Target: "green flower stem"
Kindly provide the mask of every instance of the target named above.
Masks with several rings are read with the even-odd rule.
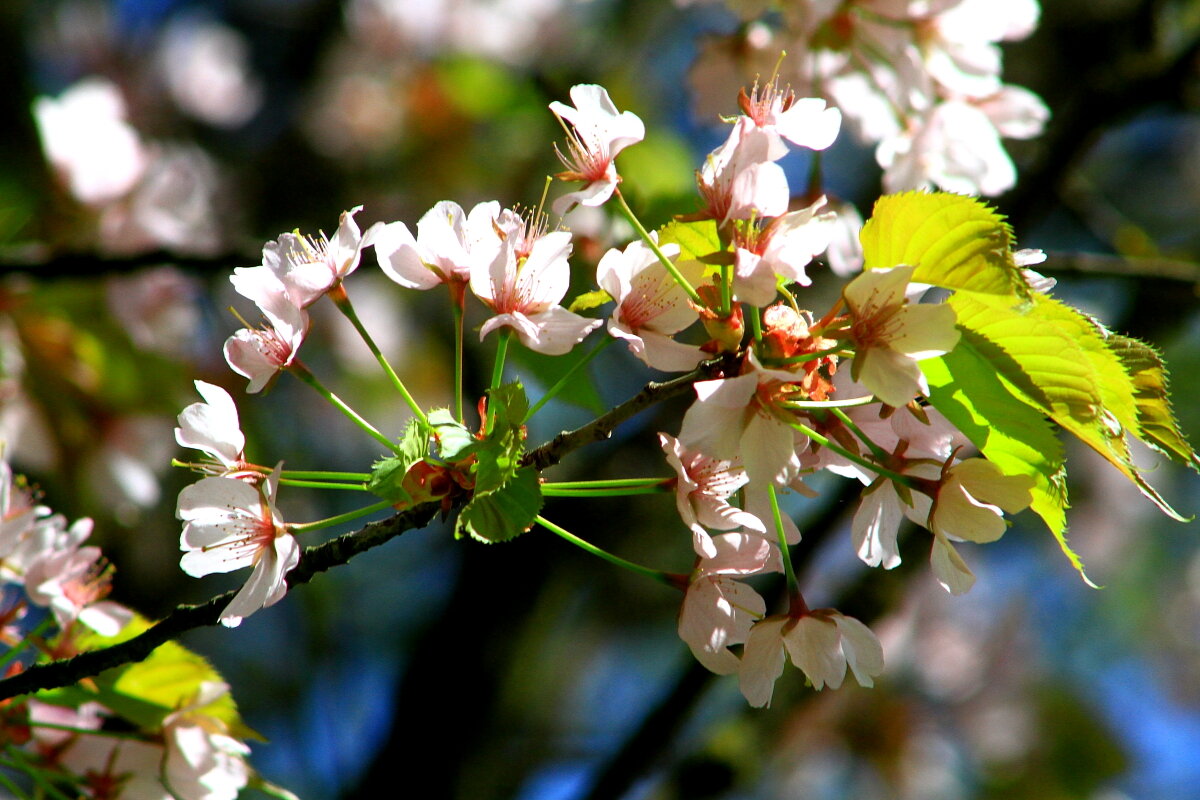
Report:
[[[750,308],[747,314],[749,321],[754,342],[760,342],[762,338],[762,329],[759,308]]]
[[[511,329],[505,327],[500,330],[491,380],[489,385],[492,390],[496,389],[501,385],[506,358],[507,351],[511,337]]]
[[[0,670],[4,667],[32,643],[38,640],[50,627],[54,622],[54,617],[49,615],[0,658]]]
[[[329,402],[363,430],[382,444],[389,450],[398,454],[400,453],[399,446],[364,419],[337,396],[327,390],[313,374],[304,366],[298,362],[293,362],[289,369],[293,374],[313,388]]]
[[[661,493],[669,490],[666,486],[650,486],[604,489],[578,489],[562,488],[550,484],[542,486],[542,495],[547,496],[572,497],[598,497],[644,495]]]
[[[616,479],[552,482],[543,484],[543,489],[553,487],[568,489],[596,489],[619,488],[654,486],[665,486],[676,478],[629,478],[625,479]]]
[[[629,207],[618,187],[614,194],[618,201],[618,207],[622,214],[630,223],[650,248],[671,276],[692,300],[699,306],[705,306],[703,301],[696,290],[658,246],[657,242],[652,238]]]
[[[504,326],[499,332],[498,340],[490,386],[490,390],[495,390],[501,385],[508,347],[511,339],[512,330]],[[496,412],[493,403],[488,402],[487,417],[485,425],[485,433],[491,433],[495,422]]]
[[[654,580],[671,585],[666,573],[639,565],[621,558],[605,551],[578,537],[539,515],[534,518],[537,523],[571,543],[613,564]]]
[[[833,407],[830,410],[852,433],[870,449],[875,458],[882,462],[887,460],[890,454],[868,437],[861,429],[841,408]]]
[[[358,491],[366,491],[366,487],[360,483],[345,483],[322,481],[314,481],[285,478],[280,478],[279,484],[284,485],[304,488],[345,490]]]
[[[14,768],[28,775],[37,785],[40,791],[38,797],[50,797],[56,800],[71,800],[71,797],[60,791],[50,782],[39,767],[30,762],[29,754],[10,746],[5,750]]]
[[[392,502],[382,501],[369,506],[325,519],[307,523],[288,525],[289,530],[295,533],[304,533],[309,531],[341,524],[350,521],[393,507]]]
[[[336,481],[341,480],[346,481],[365,482],[372,476],[368,473],[346,472],[312,471],[293,470],[283,469],[280,476],[285,479],[304,480],[327,480]]]
[[[339,292],[330,292],[330,296],[338,308],[347,318],[355,328],[408,406],[420,423],[423,429],[429,430],[431,426],[425,414],[409,392],[399,377],[395,372],[359,319],[351,304],[348,296],[343,289]]]
[[[720,264],[720,314],[724,317],[730,316],[732,305],[732,288],[733,268],[733,264]]]
[[[895,482],[910,488],[917,488],[911,476],[907,476],[889,469],[877,463],[849,451],[804,424],[797,421],[791,421],[787,423],[796,430],[804,434],[821,445],[843,456],[852,462],[864,467]]]
[[[529,419],[546,403],[565,387],[575,375],[589,363],[605,348],[616,339],[605,336],[597,344],[594,348],[572,366],[531,408],[525,416],[525,420]]]
[[[790,590],[799,591],[798,583],[791,560],[780,508],[774,483],[768,485],[770,502],[773,520],[778,539],[787,584]]]

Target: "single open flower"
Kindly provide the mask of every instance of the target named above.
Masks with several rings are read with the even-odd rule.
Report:
[[[282,281],[293,301],[301,308],[307,307],[356,269],[360,260],[361,250],[372,243],[380,226],[378,222],[362,234],[353,216],[363,208],[359,206],[341,214],[338,228],[332,238],[303,237],[292,233],[281,234],[275,242],[268,242],[263,248],[263,265],[271,269]]]
[[[511,327],[525,347],[548,355],[564,355],[603,322],[574,314],[559,304],[569,287],[570,271],[567,259],[572,249],[570,232],[564,231],[543,233],[539,225],[533,224],[510,212],[504,212],[495,223],[497,232],[502,235],[502,244],[495,258],[488,264],[473,264],[469,285],[478,298],[497,313],[481,326],[480,339],[500,327]]]
[[[258,488],[244,482],[224,477],[207,477],[185,488],[179,495],[177,516],[185,522],[181,538],[181,568],[192,577],[227,572],[249,566],[255,568],[247,582],[221,614],[220,621],[228,627],[238,626],[243,618],[257,610],[277,602],[287,593],[286,574],[298,564],[300,555],[299,545],[286,526],[275,505],[280,470],[279,465]]]
[[[947,304],[913,304],[906,302],[905,292],[914,270],[910,265],[888,269],[875,269],[862,273],[845,287],[843,293],[852,318],[851,336],[856,348],[851,374],[886,404],[899,407],[905,405],[917,394],[929,394],[928,384],[916,361],[944,354],[954,348],[959,338],[954,310]]]
[[[698,316],[685,291],[665,269],[651,249],[640,241],[633,241],[623,251],[612,248],[604,255],[597,266],[597,282],[617,303],[607,327],[610,335],[627,341],[630,351],[649,366],[666,371],[688,371],[706,356],[698,347],[677,342],[671,337],[695,322]],[[690,261],[676,266],[693,286],[702,278],[703,267],[699,262]],[[679,254],[678,244],[663,247],[664,255],[672,259]]]
[[[243,478],[259,474],[248,468],[244,453],[245,437],[241,430],[237,409],[228,393],[221,387],[197,380],[194,385],[206,402],[189,404],[178,416],[179,427],[175,429],[176,440],[181,446],[200,450],[213,458],[211,474]]]
[[[604,88],[597,85],[583,84],[571,87],[570,94],[574,107],[555,101],[548,106],[560,120],[570,124],[567,134],[568,155],[555,149],[566,170],[555,176],[563,180],[585,182],[584,188],[558,198],[553,205],[554,212],[561,215],[576,205],[600,206],[610,198],[621,179],[616,170],[614,159],[622,149],[643,139],[646,132],[641,119],[629,111],[619,112]]]

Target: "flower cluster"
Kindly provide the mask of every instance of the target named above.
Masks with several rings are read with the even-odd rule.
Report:
[[[840,685],[847,666],[865,686],[882,670],[882,650],[866,626],[831,609],[810,610],[790,572],[788,550],[801,533],[778,505],[781,492],[809,491],[800,479],[823,468],[867,484],[853,527],[853,546],[866,565],[893,568],[900,560],[896,542],[901,520],[907,516],[933,534],[931,562],[939,583],[958,594],[974,579],[952,541],[992,542],[1006,529],[1002,516],[1030,505],[1029,476],[1005,474],[983,458],[962,458],[967,442],[946,419],[922,403],[931,390],[919,362],[951,352],[960,339],[951,305],[921,302],[913,265],[876,266],[850,281],[833,307],[819,317],[799,306],[811,262],[834,244],[839,215],[822,197],[793,212],[787,177],[779,162],[794,144],[815,151],[831,146],[841,126],[841,113],[818,98],[798,98],[770,82],[739,93],[741,114],[730,121],[729,135],[696,173],[701,208],[671,226],[601,255],[594,274],[600,300],[614,303],[606,332],[649,366],[665,372],[687,372],[714,355],[723,358],[718,375],[694,382],[695,397],[676,436],[661,432],[660,443],[673,470],[678,510],[692,537],[695,568],[672,580],[686,591],[678,630],[699,661],[719,673],[736,673],[750,703],[764,705],[787,653],[817,687]],[[296,356],[309,325],[307,308],[325,294],[360,328],[343,284],[370,246],[383,273],[404,289],[427,290],[444,284],[460,325],[469,293],[489,311],[479,336],[501,332],[491,390],[498,391],[509,337],[540,353],[563,356],[604,323],[561,306],[570,284],[571,232],[547,229],[544,216],[519,214],[491,200],[467,209],[443,200],[419,219],[415,237],[404,222],[377,223],[362,233],[348,210],[332,240],[285,234],[265,246],[261,266],[236,270],[231,282],[262,311],[263,327],[238,331],[226,344],[227,362],[258,392],[287,370],[324,391]],[[207,452],[203,479],[179,496],[184,571],[196,576],[254,566],[249,580],[221,617],[228,625],[281,598],[300,549],[275,504],[282,473],[247,463],[234,405],[222,389],[196,382],[206,401],[181,414],[178,442]],[[374,429],[331,394],[327,397],[397,455],[379,464],[366,486],[398,506],[479,494],[488,469],[481,445],[524,421],[522,416],[498,424],[495,410],[482,411],[480,433],[465,431],[460,386],[456,412],[425,415],[387,366],[415,415],[404,445]],[[643,137],[642,122],[630,112],[619,112],[603,88],[589,85],[572,88],[573,106],[551,105],[568,132],[561,180],[585,185],[556,201],[555,209],[612,202],[641,230],[621,194],[614,156]],[[747,578],[781,570],[788,574],[788,609],[776,615]],[[677,234],[686,226],[706,226],[724,252],[685,255]],[[473,536],[494,542],[524,530],[512,517],[523,501],[512,497],[497,508],[513,531],[501,534],[470,527]],[[511,465],[518,437],[504,439],[502,461]]]
[[[998,3],[982,0],[843,0],[784,4],[780,13],[742,29],[740,42],[711,39],[693,68],[692,81],[702,114],[709,114],[714,101],[723,102],[722,92],[755,75],[776,72],[800,92],[811,95],[806,103],[826,102],[843,113],[860,139],[873,146],[887,192],[933,187],[964,194],[1000,195],[1016,183],[1016,169],[1001,140],[1038,137],[1050,113],[1039,97],[1024,87],[1003,83],[1000,43],[1026,38],[1037,26],[1040,10],[1037,0],[1014,0]],[[849,251],[829,253],[837,264],[857,262],[853,241],[845,243]],[[727,3],[753,20],[762,5]],[[818,125],[809,130],[820,137],[825,131]],[[781,50],[788,54],[781,64],[777,62]]]
[[[165,707],[153,722],[125,717],[132,698],[92,691],[84,703],[69,695],[45,699],[37,697],[5,702],[0,715],[0,737],[25,749],[30,768],[37,770],[43,785],[69,785],[86,797],[136,797],[189,800],[233,800],[249,780],[251,772],[245,760],[250,749],[232,732],[228,686],[214,679],[200,684],[175,707]],[[108,598],[114,572],[97,547],[84,544],[93,531],[92,521],[86,517],[71,524],[36,501],[36,494],[0,460],[0,584],[19,588],[4,592],[4,607],[0,613],[0,642],[9,647],[9,658],[34,645],[51,658],[68,658],[120,634],[136,620],[134,612]],[[8,675],[21,671],[21,661],[10,662]]]

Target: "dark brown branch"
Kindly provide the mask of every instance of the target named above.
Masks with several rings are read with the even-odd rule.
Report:
[[[217,624],[221,613],[237,591],[232,590],[199,605],[182,605],[143,633],[125,642],[102,649],[82,653],[71,658],[32,666],[17,675],[0,681],[0,701],[44,689],[67,686],[116,666],[146,659],[155,648],[189,630]],[[299,564],[286,578],[289,588],[306,583],[316,574],[346,563],[355,555],[383,544],[402,533],[427,526],[441,507],[437,502],[420,505],[380,521],[369,523],[360,530],[345,534],[321,545],[306,548]]]
[[[145,659],[155,648],[189,630],[218,624],[221,612],[237,591],[232,590],[199,605],[182,605],[143,633],[118,645],[79,654],[71,658],[32,666],[21,673],[0,681],[0,701],[40,690],[65,686],[120,665]],[[533,465],[540,471],[559,462],[566,454],[588,443],[606,439],[617,425],[652,405],[687,392],[695,381],[717,376],[726,365],[726,359],[716,359],[702,364],[690,373],[665,382],[648,384],[635,396],[575,431],[561,433],[549,442],[526,454],[522,460],[524,466]],[[367,524],[361,530],[345,534],[322,545],[306,548],[299,564],[286,578],[289,588],[308,582],[315,574],[346,563],[355,555],[380,545],[406,531],[426,527],[440,508],[440,503],[427,503],[397,514],[385,520]]]
[[[565,455],[587,444],[607,439],[618,425],[654,404],[686,393],[696,381],[715,378],[730,366],[726,357],[704,362],[691,372],[668,381],[648,383],[639,393],[592,421],[572,431],[564,431],[550,441],[527,453],[521,459],[521,466],[533,466],[540,472],[560,462]]]

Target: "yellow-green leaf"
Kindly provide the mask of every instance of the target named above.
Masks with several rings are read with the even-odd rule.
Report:
[[[1013,235],[1004,217],[979,200],[965,196],[945,193],[906,192],[880,197],[860,234],[866,269],[887,268],[904,265],[915,266],[913,281],[951,289],[1028,298],[1028,286],[1012,255]]]
[[[985,457],[1007,475],[1027,475],[1034,479],[1031,509],[1041,517],[1067,557],[1087,583],[1094,586],[1085,573],[1081,560],[1068,544],[1066,537],[1066,519],[1067,497],[1064,448],[1044,414],[1031,406],[1018,402],[989,359],[975,349],[969,339],[964,339],[951,353],[922,361],[920,365],[929,383],[931,403],[977,447]]]
[[[1185,521],[1145,479],[1132,461],[1125,434],[1138,435],[1139,427],[1134,381],[1116,354],[1109,347],[1103,330],[1084,314],[1051,298],[1037,294],[1028,302],[1018,302],[1013,298],[958,293],[950,299],[966,340],[992,364],[1017,397],[1041,411],[1103,456],[1165,513],[1178,520]]]
[[[1107,341],[1110,348],[1118,357],[1133,380],[1140,440],[1170,458],[1193,469],[1200,470],[1200,459],[1179,427],[1170,405],[1168,391],[1168,373],[1159,353],[1150,345],[1133,338],[1110,334]]]
[[[689,222],[672,221],[659,230],[658,237],[660,247],[672,243],[679,245],[680,254],[677,260],[680,263],[695,261],[707,264],[712,262],[715,254],[724,252],[725,248],[720,239],[715,221],[711,220],[701,220]]]
[[[568,307],[569,311],[576,313],[593,309],[612,301],[613,299],[608,293],[602,289],[586,292],[581,294],[574,299]]]
[[[222,676],[202,657],[174,641],[168,641],[157,648],[144,660],[108,670],[96,677],[95,683],[100,695],[95,699],[140,727],[149,730],[158,729],[167,715],[195,701],[203,682],[224,682]],[[238,738],[264,738],[243,723],[232,695],[227,692],[203,709],[205,713],[225,723],[231,735]],[[89,649],[113,645],[132,638],[150,627],[152,622],[138,615],[115,637],[88,636],[80,643]]]

